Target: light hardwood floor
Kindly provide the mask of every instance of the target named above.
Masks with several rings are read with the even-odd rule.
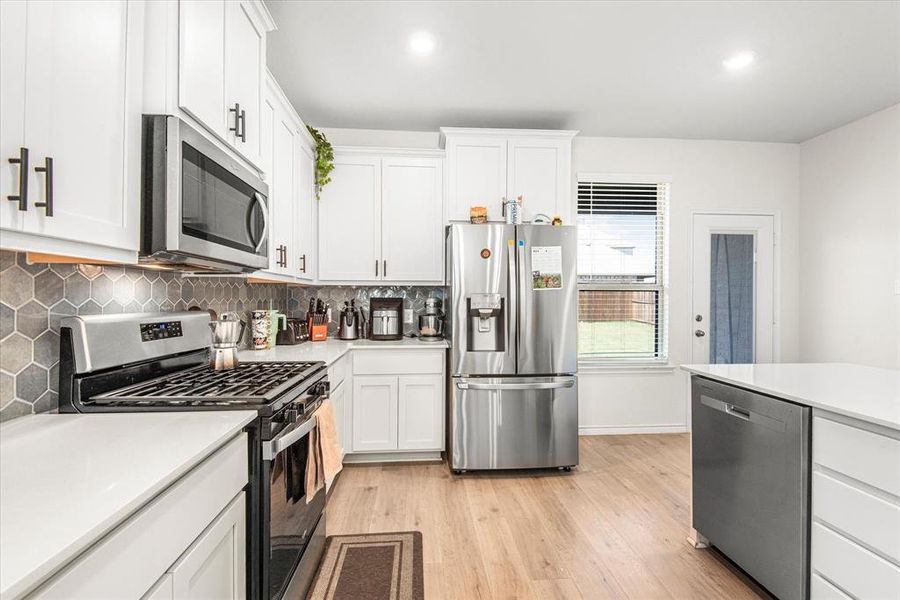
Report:
[[[445,464],[362,466],[345,467],[328,506],[327,527],[329,535],[370,532],[418,530],[423,534],[426,599],[573,598],[597,599],[604,598],[757,598],[761,596],[713,551],[692,549],[686,541],[690,518],[689,438],[687,434],[660,435],[598,436],[580,438],[580,466],[570,473],[555,472],[452,475]]]

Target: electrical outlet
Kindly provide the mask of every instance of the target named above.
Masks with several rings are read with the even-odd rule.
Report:
[[[404,309],[404,322],[407,324],[412,324],[414,321],[414,313],[413,309]]]

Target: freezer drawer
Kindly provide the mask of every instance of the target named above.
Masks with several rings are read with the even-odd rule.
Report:
[[[692,381],[692,411],[693,527],[780,600],[800,600],[808,597],[809,575],[809,504],[810,408],[693,376]]]
[[[508,469],[575,466],[578,462],[577,376],[550,377],[452,378],[449,408],[450,424],[449,438],[451,468],[455,470]]]

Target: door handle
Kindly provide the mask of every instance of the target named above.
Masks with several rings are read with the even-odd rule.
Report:
[[[8,195],[7,200],[19,203],[18,211],[27,211],[28,172],[29,166],[29,150],[25,147],[20,147],[18,158],[8,158],[9,164],[19,164],[18,195]]]
[[[559,382],[516,383],[508,383],[490,384],[466,382],[457,382],[456,387],[461,390],[540,390],[555,389],[572,388],[575,384],[575,380],[567,380]]]
[[[698,329],[696,331],[695,329],[694,335],[699,338],[702,337],[706,336],[706,332],[702,330]]]
[[[386,259],[385,259],[381,262],[383,262],[383,267],[382,271],[383,277],[387,278],[387,270],[386,263]]]
[[[313,416],[299,426],[281,435],[270,441],[264,443],[262,450],[264,460],[273,460],[275,456],[309,433],[317,424],[317,417]]]
[[[750,411],[740,408],[732,404],[726,404],[725,409],[726,414],[737,417],[741,419],[749,421],[751,419],[751,415]]]
[[[228,108],[229,112],[234,113],[234,124],[231,128],[230,126],[228,130],[234,132],[236,137],[240,138],[240,133],[241,111],[239,103],[235,103],[234,108]]]
[[[375,261],[375,277],[377,278],[379,275],[379,261],[377,258]]]
[[[45,201],[41,202],[37,201],[33,204],[37,207],[44,207],[46,217],[53,217],[53,159],[50,157],[45,157],[44,162],[44,166],[37,166],[33,169],[37,172],[45,174]]]
[[[258,253],[267,238],[268,226],[268,207],[259,192],[254,192],[252,201],[248,208],[246,217],[247,221],[247,229],[249,238],[254,247],[254,252]],[[251,223],[253,207],[256,203],[262,208],[263,228],[259,240],[254,240]]]
[[[302,254],[304,255],[301,255],[301,271],[302,273],[306,273],[306,254]]]
[[[240,118],[239,116],[240,124],[240,133],[236,135],[240,137],[242,142],[246,143],[246,110],[242,109],[240,112]]]

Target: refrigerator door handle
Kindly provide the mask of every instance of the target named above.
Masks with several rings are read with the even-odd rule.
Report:
[[[574,387],[575,383],[574,379],[557,382],[516,383],[486,383],[456,382],[457,389],[464,390],[470,389],[475,390],[540,390],[570,388]]]
[[[506,308],[507,318],[507,352],[513,351],[513,360],[517,362],[519,335],[518,302],[517,285],[517,264],[515,250],[516,238],[507,242],[508,255],[507,304]],[[519,237],[514,234],[515,238]]]

